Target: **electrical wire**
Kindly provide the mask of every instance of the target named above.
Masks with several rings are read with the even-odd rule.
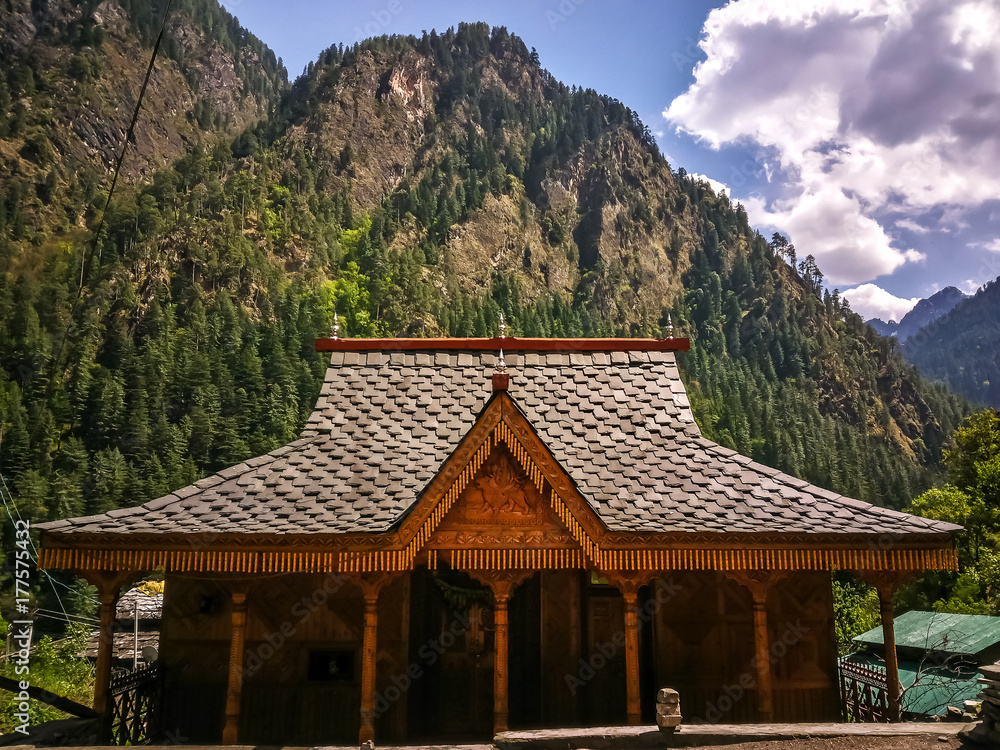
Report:
[[[12,524],[16,527],[13,515],[16,515],[18,520],[23,520],[4,477],[0,472],[0,499]],[[79,593],[77,590],[60,581],[55,580],[47,571],[37,571],[44,574],[45,579],[49,582],[58,603],[67,620],[70,616],[55,586],[57,583],[71,592]],[[29,533],[28,542],[30,547],[29,558],[38,570],[38,551]],[[86,596],[90,600],[99,603],[95,598]],[[8,505],[7,497],[11,497]],[[10,513],[13,507],[14,514]]]
[[[47,401],[50,396],[54,381],[55,370],[58,366],[65,343],[68,338],[70,327],[76,315],[83,293],[86,267],[99,242],[129,142],[133,137],[134,130],[162,39],[172,0],[166,0],[158,34],[155,41],[147,69],[115,168],[111,184],[104,209],[102,213],[89,250],[85,247],[81,261],[80,282],[60,343],[53,356],[47,392]]]

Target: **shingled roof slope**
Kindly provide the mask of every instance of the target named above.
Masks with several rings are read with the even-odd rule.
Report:
[[[952,533],[961,527],[920,518],[846,498],[760,464],[703,438],[693,418],[672,352],[528,352],[505,357],[511,377],[509,394],[598,515],[611,531],[753,532],[879,534]],[[387,531],[408,510],[467,433],[491,396],[489,379],[497,358],[494,352],[333,352],[320,399],[299,441],[211,476],[141,507],[46,524],[44,528],[56,532],[143,533],[193,532],[290,534]]]

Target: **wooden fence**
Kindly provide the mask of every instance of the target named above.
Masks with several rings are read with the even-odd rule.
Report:
[[[113,676],[110,687],[110,740],[113,745],[142,745],[149,744],[160,735],[163,697],[163,671],[161,665],[153,664],[143,668]]]
[[[843,720],[850,722],[864,722],[889,723],[892,719],[889,712],[886,674],[885,669],[877,666],[866,666],[843,661],[840,666],[840,674]]]

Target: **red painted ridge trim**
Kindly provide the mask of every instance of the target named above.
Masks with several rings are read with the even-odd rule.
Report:
[[[350,351],[354,352],[416,350],[496,351],[500,349],[515,352],[531,351],[548,352],[570,351],[607,352],[651,351],[689,351],[691,341],[687,338],[654,339],[638,338],[565,338],[561,339],[504,337],[506,338],[426,338],[382,339],[315,339],[315,351]]]

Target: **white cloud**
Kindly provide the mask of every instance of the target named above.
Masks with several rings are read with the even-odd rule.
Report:
[[[957,284],[958,288],[967,295],[975,294],[982,285],[973,280],[967,279]]]
[[[848,299],[852,309],[865,319],[879,318],[887,322],[891,320],[898,321],[920,301],[919,296],[910,299],[900,298],[895,296],[875,284],[868,283],[843,291],[842,295]]]
[[[1000,238],[996,238],[991,240],[982,242],[980,243],[976,243],[977,245],[986,249],[992,252],[1000,253]]]
[[[702,174],[696,173],[690,173],[689,176],[696,180],[702,181],[710,185],[716,195],[720,195],[724,193],[729,196],[730,191],[729,187],[723,183],[719,181]]]
[[[889,273],[908,261],[922,260],[921,254],[911,250],[902,251],[893,247],[891,239],[877,222],[860,211],[857,203],[831,184],[802,194],[792,200],[782,201],[771,207],[758,197],[744,201],[753,222],[776,228],[787,235],[796,246],[800,258],[810,253],[816,258],[819,266],[831,284],[852,284]]]
[[[923,256],[898,246],[874,217],[887,210],[905,214],[894,225],[920,232],[912,218],[942,206],[937,229],[962,228],[964,211],[1000,194],[1000,37],[991,30],[1000,27],[1000,7],[982,0],[735,0],[709,14],[700,46],[707,58],[694,69],[695,82],[663,112],[668,121],[712,146],[756,143],[770,150],[788,178],[792,195],[771,205],[757,204],[767,216],[750,215],[753,222],[765,221],[789,235],[801,254],[812,253],[831,280],[847,283],[867,281]]]
[[[904,229],[919,234],[925,234],[930,232],[930,229],[919,224],[915,220],[908,218],[904,218],[895,221],[894,224],[897,229]]]

